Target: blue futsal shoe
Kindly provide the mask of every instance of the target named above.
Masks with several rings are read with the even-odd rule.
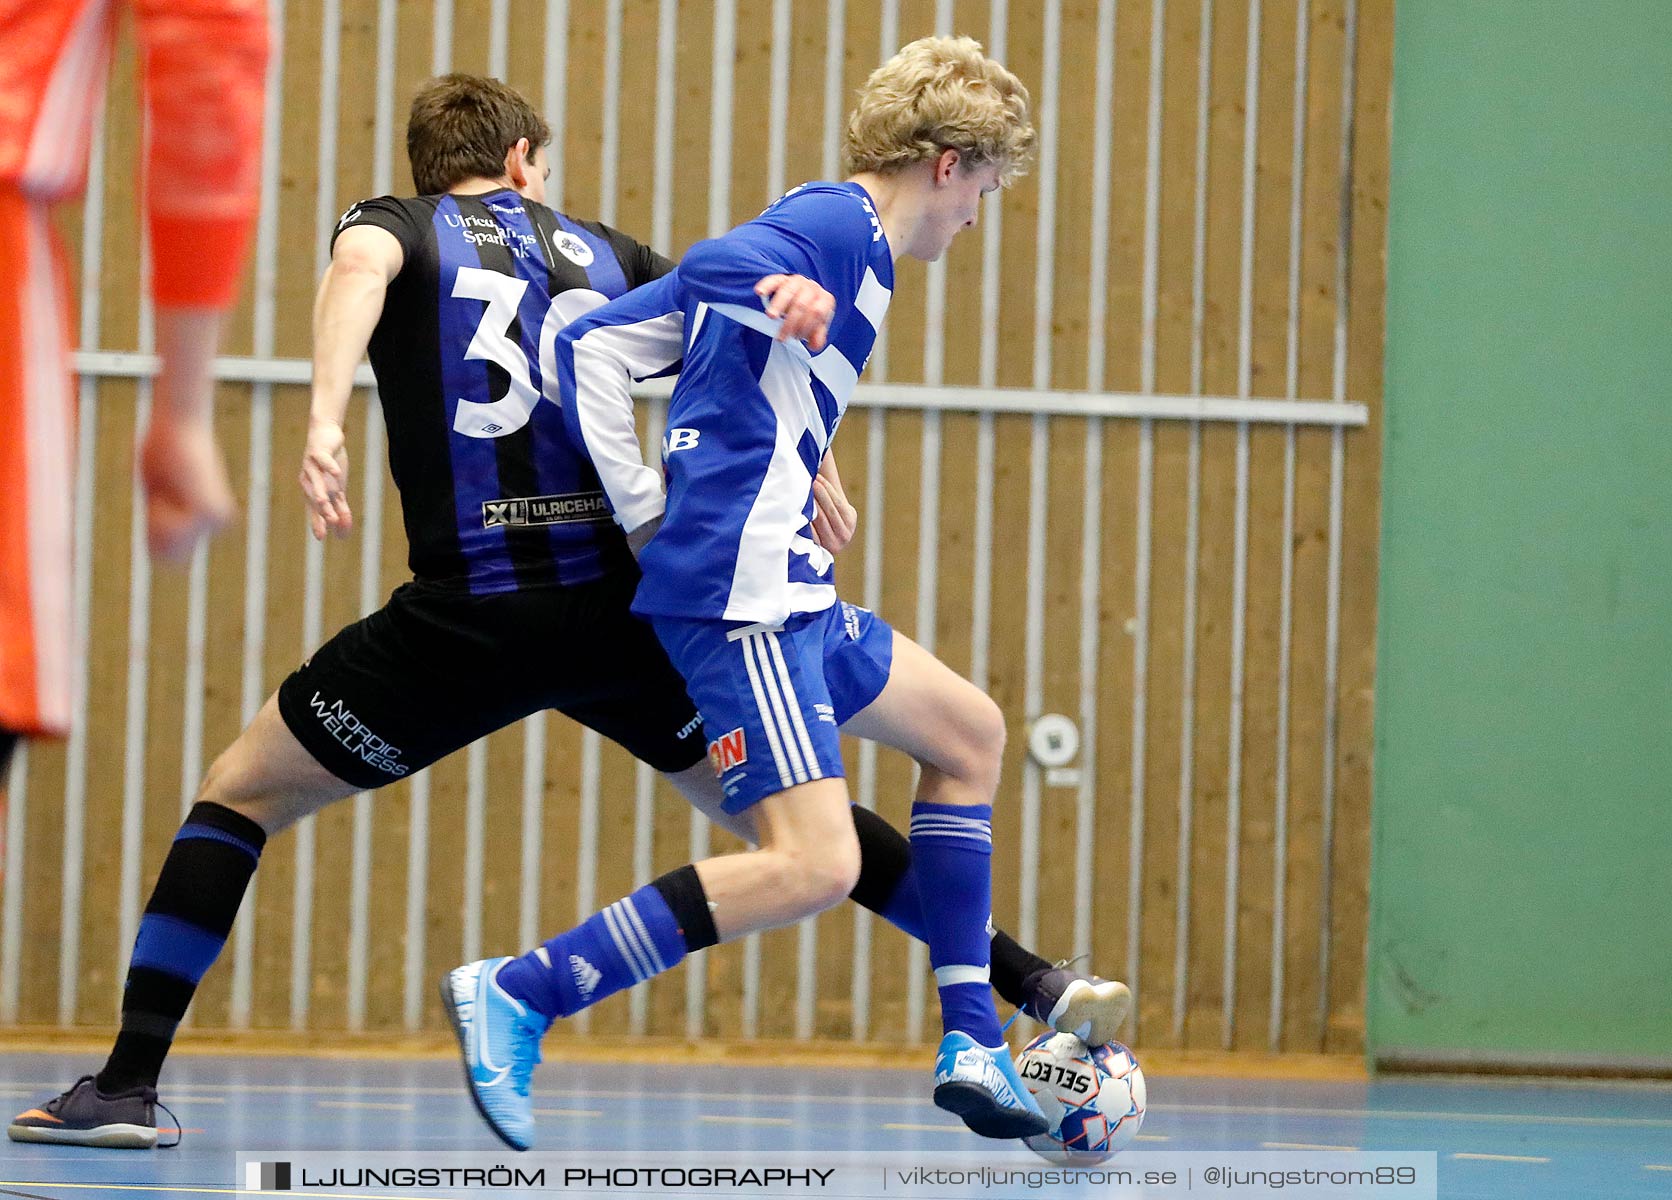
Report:
[[[1049,1122],[1019,1077],[1007,1048],[986,1049],[964,1032],[952,1031],[944,1036],[937,1052],[934,1098],[935,1105],[959,1116],[971,1130],[985,1137],[1007,1139],[1028,1137],[1048,1132]]]
[[[441,981],[441,1000],[459,1041],[466,1080],[474,1105],[496,1135],[512,1148],[523,1152],[532,1145],[534,1128],[530,1088],[533,1067],[541,1061],[539,1044],[550,1023],[505,992],[497,983],[498,970],[511,959],[502,957],[468,963],[449,972]]]

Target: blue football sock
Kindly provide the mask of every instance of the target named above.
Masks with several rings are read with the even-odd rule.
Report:
[[[921,906],[921,916],[940,995],[944,1032],[962,1031],[989,1048],[1003,1043],[990,989],[991,837],[991,807],[942,805],[919,801],[913,804],[910,836],[918,893],[934,897],[935,903]]]
[[[917,941],[928,942],[917,878],[917,871],[915,862],[900,879],[893,893],[880,909],[879,914],[892,925]]]
[[[570,930],[504,965],[497,977],[500,988],[549,1020],[571,1015],[680,963],[687,949],[679,925],[669,905],[654,885],[646,885]]]
[[[873,811],[854,804],[851,813],[861,852],[860,874],[849,897],[918,941],[925,941],[920,895],[908,839]]]
[[[851,810],[861,849],[861,876],[849,896],[857,903],[880,916],[917,941],[926,942],[921,895],[907,838],[871,810],[856,806]],[[991,975],[993,988],[1008,1004],[1021,1009],[1035,998],[1033,985],[1053,964],[1023,947],[1002,930],[994,930],[991,940]]]

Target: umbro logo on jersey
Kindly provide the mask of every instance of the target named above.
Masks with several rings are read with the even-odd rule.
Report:
[[[747,761],[747,754],[744,728],[738,727],[710,743],[709,750],[710,761],[717,775],[722,775]]]
[[[575,954],[570,954],[570,963],[575,983],[582,999],[587,1001],[593,995],[602,977],[601,971],[582,956]]]
[[[483,527],[510,526],[543,526],[572,523],[605,521],[611,519],[611,509],[602,491],[561,495],[493,500],[482,503]]]

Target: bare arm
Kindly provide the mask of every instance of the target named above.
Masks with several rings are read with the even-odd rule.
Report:
[[[163,366],[154,387],[152,414],[142,443],[139,467],[145,490],[148,543],[152,554],[163,561],[187,558],[201,538],[231,521],[236,505],[212,427],[214,359],[225,312],[233,305],[257,211],[263,88],[269,54],[267,22],[259,4],[178,4],[160,0],[142,0],[134,5],[146,96],[145,178],[157,350]]]
[[[179,561],[190,555],[200,536],[214,533],[232,519],[236,506],[221,452],[212,430],[214,386],[212,367],[224,314],[219,309],[158,304],[156,311],[156,343],[162,367],[154,385],[152,414],[140,450],[140,472],[146,490],[148,543],[151,553],[162,561]]]
[[[353,525],[346,494],[348,462],[342,423],[352,391],[354,372],[364,355],[382,310],[388,284],[400,270],[404,256],[398,240],[385,230],[369,224],[347,228],[336,240],[332,260],[321,281],[314,310],[313,380],[308,432],[299,481],[310,508],[312,534],[322,540],[329,531],[345,537]]]

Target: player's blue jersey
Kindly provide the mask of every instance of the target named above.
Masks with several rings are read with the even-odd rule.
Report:
[[[683,359],[686,297],[676,271],[576,319],[557,336],[555,355],[559,384],[559,407],[575,449],[594,467],[621,528],[631,532],[665,512],[665,485],[662,471],[646,465],[635,422],[630,383],[677,371]]]
[[[655,508],[654,483],[624,464],[601,463],[608,450],[587,435],[588,373],[645,376],[668,366],[670,332],[684,329],[683,363],[669,410],[662,452],[668,492],[663,525],[638,560],[644,576],[633,607],[638,613],[777,624],[793,614],[821,611],[835,602],[832,559],[811,537],[812,481],[873,348],[893,287],[893,259],[870,196],[857,184],[813,183],[794,189],[750,223],[692,248],[671,276],[579,320],[558,338],[566,401],[573,395],[577,426],[623,524],[631,528]],[[754,287],[764,275],[800,274],[820,282],[837,300],[826,348],[815,355],[800,341],[779,342]]]
[[[350,208],[337,232],[368,223],[392,233],[403,247],[403,266],[391,284],[368,348],[388,426],[390,465],[400,493],[414,576],[480,594],[593,580],[613,571],[631,571],[631,558],[592,466],[564,433],[556,398],[555,335],[566,321],[665,273],[672,264],[629,237],[595,222],[579,222],[505,189],[474,196],[381,197]]]

